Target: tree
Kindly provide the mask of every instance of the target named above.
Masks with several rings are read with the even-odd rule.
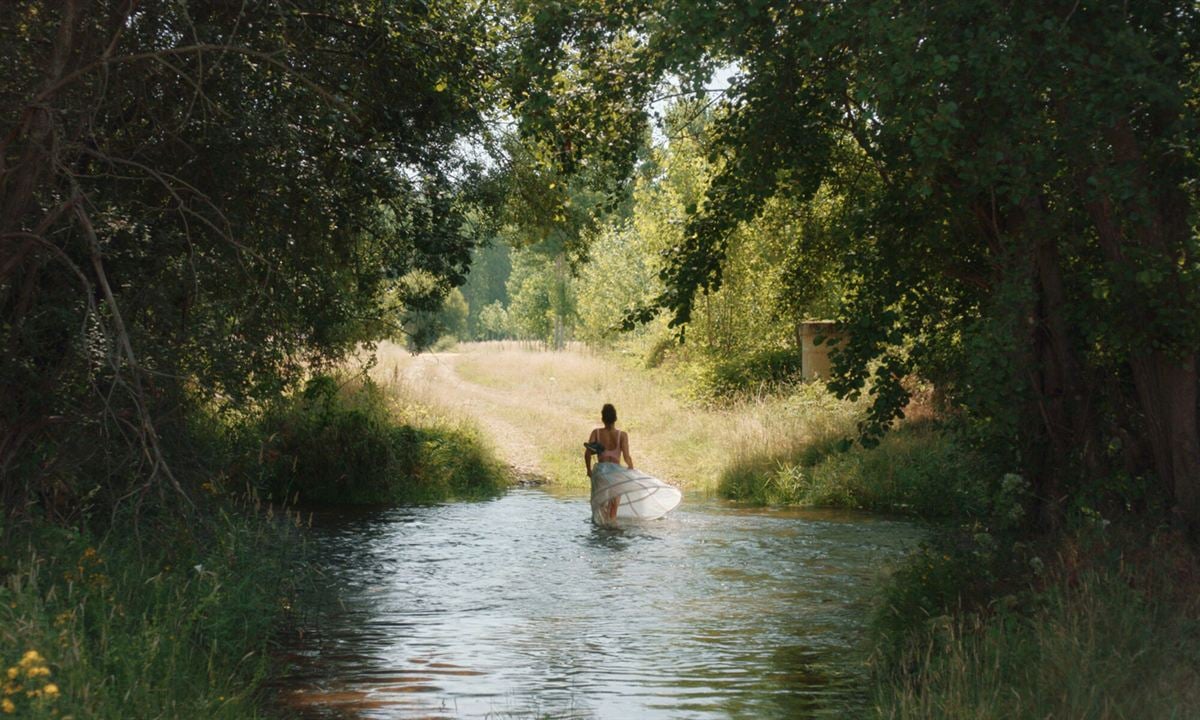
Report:
[[[1197,87],[1195,83],[1200,12],[1193,3],[1167,2],[1089,6],[1065,2],[1018,8],[996,2],[895,4],[891,2],[804,4],[757,1],[738,6],[701,0],[687,3],[629,2],[603,20],[606,4],[581,3],[547,20],[564,49],[536,67],[562,76],[568,67],[629,75],[621,90],[527,103],[528,128],[576,127],[544,107],[573,108],[590,118],[582,155],[599,145],[626,147],[643,129],[625,118],[604,128],[603,119],[636,96],[644,106],[656,78],[675,72],[696,79],[715,61],[735,62],[740,71],[708,145],[717,170],[662,272],[663,292],[641,318],[666,308],[677,327],[693,322],[698,298],[721,288],[730,267],[732,237],[777,198],[810,203],[826,187],[846,203],[842,319],[851,332],[850,345],[838,355],[833,387],[848,397],[868,390],[876,398],[862,434],[869,443],[901,415],[908,397],[901,380],[914,372],[933,378],[999,460],[1032,478],[1044,523],[1055,525],[1065,501],[1120,465],[1137,474],[1152,471],[1191,527],[1200,529],[1200,428],[1197,421],[1198,271],[1195,256]],[[529,84],[554,94],[546,80]]]
[[[465,332],[469,310],[463,294],[458,288],[454,288],[442,300],[441,305],[436,310],[414,309],[410,307],[403,311],[400,324],[405,346],[415,354],[434,348],[438,341],[444,338],[462,339]]]
[[[508,291],[511,301],[508,310],[509,329],[523,339],[537,340],[548,344],[557,349],[562,347],[571,334],[575,316],[575,303],[574,284],[568,270],[565,258],[560,254],[544,254],[544,247],[517,252],[514,256],[513,272],[508,281]]]
[[[614,222],[601,229],[596,237],[589,242],[589,261],[580,268],[576,290],[579,321],[581,338],[592,343],[603,343],[614,335],[626,313],[631,309],[647,301],[656,294],[657,276],[654,261],[656,254],[646,241],[645,237],[635,230],[631,222]]]
[[[463,280],[470,250],[454,181],[458,139],[478,126],[495,90],[496,46],[487,39],[495,18],[470,3],[392,4],[330,3],[103,3],[69,0],[61,3],[17,2],[0,6],[0,30],[11,40],[0,51],[0,370],[0,473],[5,511],[20,513],[53,477],[60,508],[73,513],[77,474],[99,477],[113,499],[128,494],[122,483],[182,489],[170,469],[163,439],[169,421],[182,426],[189,402],[238,407],[276,394],[307,367],[334,361],[363,341],[388,334],[384,295],[393,280],[416,270],[437,279],[433,302]]]
[[[478,319],[478,331],[477,336],[485,340],[499,340],[510,336],[508,312],[498,300],[486,306],[480,311]]]
[[[485,245],[474,250],[469,274],[462,290],[468,304],[470,312],[467,323],[467,336],[474,338],[496,339],[487,335],[496,328],[485,330],[482,316],[484,309],[497,305],[502,308],[508,300],[506,282],[511,272],[510,250],[507,244],[499,237],[493,237]]]

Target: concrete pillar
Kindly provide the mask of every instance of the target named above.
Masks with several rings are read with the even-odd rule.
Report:
[[[831,366],[829,355],[831,351],[843,345],[846,339],[845,333],[839,329],[836,323],[831,321],[808,321],[800,323],[801,354],[801,374],[804,381],[829,378]],[[820,345],[814,344],[817,338],[825,339]]]

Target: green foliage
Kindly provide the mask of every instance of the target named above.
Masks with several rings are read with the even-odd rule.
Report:
[[[419,406],[404,406],[397,395],[367,379],[318,376],[308,382],[304,391],[279,403],[267,413],[250,436],[263,439],[255,450],[262,458],[262,483],[269,496],[282,501],[323,504],[388,504],[482,498],[498,493],[506,484],[504,471],[474,429],[437,420]]]
[[[482,308],[479,314],[476,326],[476,335],[479,339],[488,340],[497,340],[510,336],[510,324],[507,310],[498,300]]]
[[[842,425],[787,449],[786,453],[744,458],[729,465],[722,474],[720,491],[729,498],[761,504],[848,508],[914,515],[928,520],[978,514],[988,505],[988,491],[981,477],[980,461],[971,455],[952,435],[930,424],[908,425],[894,432],[874,448],[844,447],[852,426]]]
[[[513,272],[508,281],[508,292],[511,300],[507,310],[509,331],[521,339],[541,341],[560,348],[568,339],[574,326],[576,314],[575,282],[570,275],[563,255],[547,255],[536,248],[515,253],[513,260]]]
[[[234,718],[257,717],[260,686],[277,670],[271,655],[273,635],[290,613],[299,586],[308,578],[295,518],[252,503],[217,501],[209,506],[211,513],[188,528],[174,519],[159,527],[142,527],[145,538],[113,535],[102,541],[85,533],[39,524],[9,530],[0,567],[0,673],[16,666],[17,677],[7,676],[0,698],[4,711],[26,718],[127,718],[131,717]],[[43,660],[21,663],[32,652]]]
[[[1122,717],[1183,718],[1200,698],[1200,656],[1195,649],[1199,617],[1194,599],[1185,597],[1196,581],[1194,559],[1184,585],[1179,585],[1179,567],[1159,551],[1138,568],[1104,565],[1083,569],[1070,581],[1004,596],[986,612],[959,617],[938,615],[932,619],[932,633],[910,649],[911,673],[881,674],[874,696],[881,718],[971,718]],[[972,573],[960,560],[926,558],[908,567],[895,584],[911,589],[932,584],[950,599]],[[891,599],[905,602],[896,590]],[[939,606],[930,606],[928,612],[939,613]]]
[[[484,246],[473,250],[471,267],[462,291],[469,308],[467,323],[467,336],[471,339],[498,339],[505,336],[506,330],[504,323],[497,324],[494,308],[490,319],[484,320],[485,309],[492,307],[503,309],[509,298],[506,283],[512,268],[509,246],[498,238],[493,238]]]
[[[580,268],[576,290],[580,338],[591,343],[602,344],[612,339],[625,315],[632,309],[644,303],[656,293],[657,278],[653,247],[632,223],[614,221],[601,229],[595,238],[590,241],[588,261]]]
[[[586,239],[595,231],[600,220],[613,211],[618,211],[623,189],[614,182],[622,176],[611,174],[602,162],[579,168],[576,173],[565,173],[554,164],[554,150],[535,137],[508,135],[502,140],[507,162],[506,171],[496,180],[502,184],[499,220],[502,225],[501,235],[514,248],[526,249],[535,248],[544,254],[562,256],[574,265],[586,256]]]
[[[410,351],[419,352],[433,348],[441,341],[463,338],[466,332],[469,309],[463,294],[458,288],[454,288],[443,299],[439,308],[435,310],[408,310],[404,312],[401,326],[404,334],[404,344]]]
[[[0,269],[0,415],[0,465],[19,472],[3,485],[5,510],[22,508],[56,482],[44,459],[66,444],[103,451],[109,471],[96,502],[115,502],[148,478],[170,485],[164,438],[192,400],[240,413],[275,397],[310,367],[335,362],[365,342],[388,336],[395,317],[386,300],[397,280],[415,272],[432,280],[420,309],[434,309],[451,287],[462,283],[475,236],[466,228],[464,186],[477,172],[461,158],[460,138],[482,126],[481,110],[497,96],[493,61],[504,52],[488,40],[494,16],[453,0],[431,3],[323,3],[317,13],[306,3],[240,4],[213,2],[96,5],[85,12],[73,4],[7,3],[0,6],[0,31],[15,39],[0,50],[0,232],[5,250]],[[68,488],[77,503],[89,488]]]
[[[701,402],[714,403],[727,402],[748,394],[775,393],[785,392],[800,380],[801,366],[801,353],[797,350],[785,348],[752,352],[746,352],[727,358],[707,358],[692,364],[688,387],[690,394]]]

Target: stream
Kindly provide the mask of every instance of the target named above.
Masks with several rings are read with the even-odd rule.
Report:
[[[490,501],[318,515],[311,541],[331,593],[302,635],[279,655],[290,669],[275,691],[284,715],[305,718],[812,718],[852,716],[865,707],[865,628],[880,579],[922,536],[916,525],[900,520],[850,512],[747,509],[723,501],[687,496],[680,508],[659,521],[617,529],[594,527],[585,494],[519,489]]]

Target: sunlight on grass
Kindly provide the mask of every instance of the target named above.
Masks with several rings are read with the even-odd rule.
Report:
[[[852,432],[858,406],[833,399],[820,384],[806,385],[790,396],[747,398],[720,409],[699,407],[687,400],[681,374],[638,367],[635,359],[577,349],[555,352],[524,348],[514,343],[476,343],[459,345],[458,352],[416,359],[393,344],[380,346],[375,376],[400,381],[421,362],[437,365],[443,373],[440,380],[409,381],[410,388],[425,402],[493,419],[493,433],[523,434],[543,473],[550,481],[568,486],[586,486],[581,445],[592,428],[598,426],[601,404],[613,402],[619,413],[618,425],[629,432],[635,465],[684,488],[714,493],[731,466],[752,474],[774,469],[780,458],[794,457],[817,440],[833,437],[839,440]],[[454,380],[466,383],[466,387],[449,387]]]

